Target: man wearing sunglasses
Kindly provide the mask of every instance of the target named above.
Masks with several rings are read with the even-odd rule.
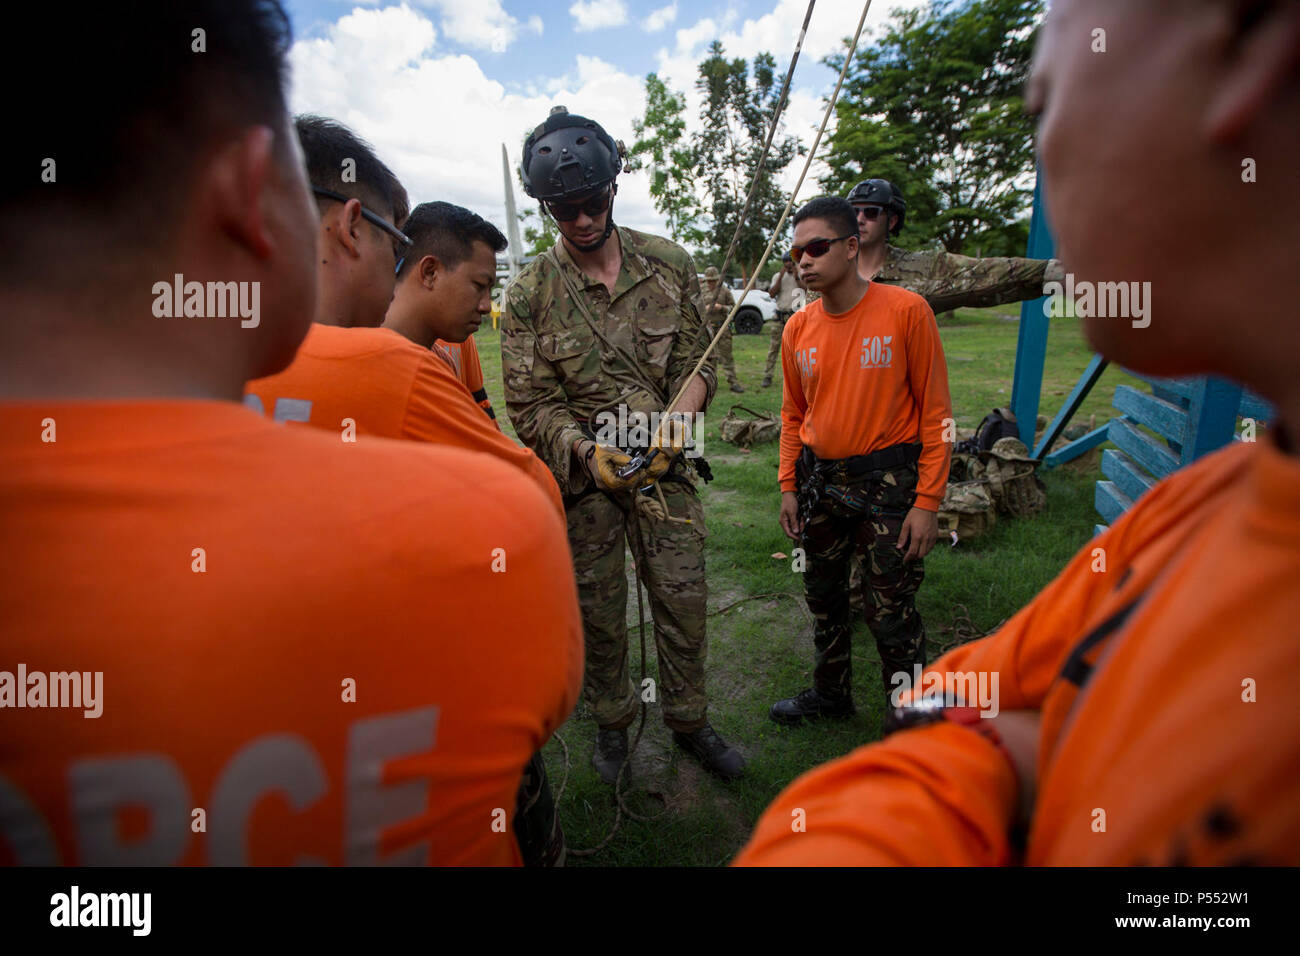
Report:
[[[690,415],[704,409],[716,390],[717,378],[711,365],[687,381],[706,344],[697,305],[699,283],[690,254],[671,241],[613,225],[612,208],[622,159],[620,147],[599,124],[558,107],[526,140],[522,164],[524,187],[556,221],[561,241],[526,267],[507,292],[500,333],[506,405],[519,437],[548,464],[563,490],[586,639],[585,693],[599,728],[593,763],[604,781],[614,784],[627,756],[627,729],[642,702],[629,674],[625,539],[637,557],[637,571],[648,592],[659,661],[658,704],[677,744],[719,777],[734,778],[743,772],[744,758],[717,735],[708,722],[705,686],[706,598],[703,509],[694,487],[693,467],[665,434],[651,443],[662,448],[646,469],[625,477],[617,472],[629,463],[633,434],[621,450],[596,443],[603,415],[625,419],[662,412],[684,384],[687,389],[676,411]],[[637,505],[638,489],[657,481],[675,521],[651,519]]]
[[[846,197],[856,211],[861,244],[857,269],[864,279],[903,287],[923,296],[936,314],[961,307],[981,308],[1042,297],[1044,282],[1064,277],[1058,261],[1013,257],[970,257],[939,250],[906,251],[887,242],[902,231],[906,216],[906,203],[898,186],[884,179],[868,179],[857,184]]]
[[[924,629],[914,601],[924,573],[922,560],[937,539],[937,510],[946,485],[951,446],[943,440],[943,420],[951,415],[946,366],[933,312],[921,297],[904,289],[866,281],[857,269],[859,239],[854,209],[844,198],[824,197],[810,201],[795,214],[791,256],[807,288],[822,295],[787,322],[783,345],[784,391],[780,456],[781,528],[806,552],[805,597],[814,618],[814,687],[774,704],[769,715],[779,723],[853,715],[850,612],[847,583],[850,557],[856,554],[870,571],[862,602],[881,657],[881,675],[887,697],[895,674],[924,663]]]

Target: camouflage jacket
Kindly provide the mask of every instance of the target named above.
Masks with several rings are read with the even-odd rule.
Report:
[[[696,308],[700,315],[705,316],[707,323],[715,330],[718,324],[729,312],[735,302],[734,296],[731,289],[724,283],[720,282],[713,290],[709,290],[706,285],[702,285],[699,293],[695,301]],[[723,308],[709,316],[707,310],[709,305],[713,303],[716,294],[717,304]]]
[[[1052,260],[1005,257],[976,258],[953,254],[940,250],[907,251],[889,244],[885,261],[875,277],[876,281],[903,287],[924,297],[935,313],[963,307],[984,307],[1036,298],[1043,295],[1044,276]]]
[[[576,493],[588,485],[588,475],[573,467],[572,443],[597,428],[596,413],[626,404],[629,412],[661,411],[676,393],[707,345],[698,311],[699,283],[692,259],[683,248],[666,239],[621,227],[617,228],[624,259],[611,297],[605,285],[581,273],[561,241],[553,252],[536,257],[507,288],[501,323],[501,350],[506,407],[520,440],[548,464],[563,492]],[[710,363],[700,371],[707,386],[706,408],[716,390],[717,377]],[[599,338],[566,287],[565,277],[582,298],[587,314],[608,342]],[[634,358],[639,375],[629,369],[628,357]]]

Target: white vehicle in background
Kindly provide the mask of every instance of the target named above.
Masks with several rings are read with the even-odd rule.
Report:
[[[766,291],[755,288],[746,294],[733,320],[732,327],[736,334],[759,334],[765,322],[776,317],[776,302]],[[741,291],[745,283],[740,279],[733,279],[727,285],[735,292]],[[703,287],[703,277],[701,273],[700,282]]]

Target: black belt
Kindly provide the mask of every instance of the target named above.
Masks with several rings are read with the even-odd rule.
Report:
[[[805,445],[799,462],[809,471],[817,471],[827,475],[842,475],[851,479],[873,472],[882,472],[908,464],[918,463],[923,446],[921,443],[900,443],[862,455],[841,459],[831,459],[819,458]]]
[[[866,454],[842,459],[824,459],[818,457],[805,445],[796,464],[796,476],[801,517],[806,524],[829,485],[841,485],[853,483],[865,476],[879,475],[893,469],[918,462],[922,447],[922,443],[901,443]]]

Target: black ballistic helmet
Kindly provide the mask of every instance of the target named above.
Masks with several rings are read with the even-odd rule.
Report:
[[[596,121],[570,114],[564,106],[555,106],[544,123],[535,128],[525,143],[522,162],[524,188],[529,196],[542,201],[563,201],[569,197],[594,191],[613,181],[622,168],[621,148]]]
[[[897,235],[902,229],[905,219],[906,203],[898,187],[884,179],[869,179],[855,185],[846,198],[851,204],[872,204],[879,205],[898,217],[897,223],[890,231],[890,235]]]

